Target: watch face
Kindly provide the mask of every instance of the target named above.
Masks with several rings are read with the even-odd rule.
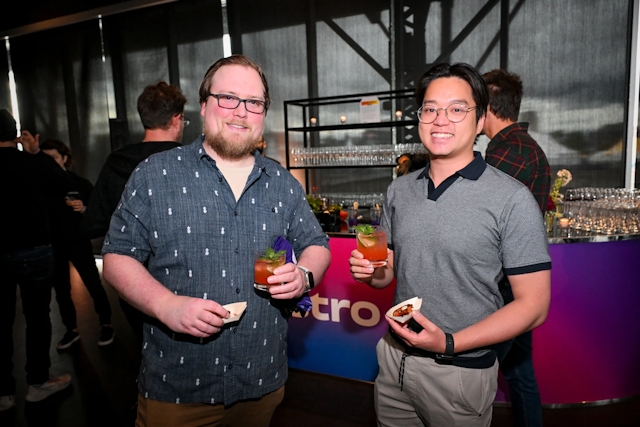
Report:
[[[313,273],[305,268],[303,267],[297,267],[304,273],[305,279],[305,283],[308,290],[312,289],[315,286],[313,278]]]
[[[307,284],[308,282],[309,289],[313,289],[315,285],[313,275],[313,273],[309,271],[306,275],[307,279]]]

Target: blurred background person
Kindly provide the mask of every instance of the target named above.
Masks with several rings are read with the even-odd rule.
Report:
[[[404,153],[396,159],[397,166],[396,167],[396,176],[401,176],[410,173],[414,171],[423,169],[426,165],[428,161],[428,154],[420,154]]]
[[[538,203],[544,216],[550,191],[551,179],[550,167],[544,152],[534,139],[528,133],[529,123],[517,122],[519,116],[523,87],[520,77],[505,70],[497,69],[484,74],[483,77],[488,86],[490,98],[483,132],[490,140],[486,150],[485,159],[486,163],[495,167],[517,179],[529,188]],[[532,357],[532,332],[528,331],[496,347],[501,371],[508,384],[514,418],[514,425],[530,427],[542,426],[542,413],[541,400],[535,375]],[[510,284],[505,276],[500,288],[505,304],[512,302],[514,299]]]
[[[98,177],[81,226],[85,236],[91,239],[104,237],[108,231],[111,217],[119,202],[127,180],[137,165],[151,155],[180,146],[184,129],[190,122],[184,115],[184,108],[187,100],[178,87],[162,81],[156,84],[146,86],[137,101],[137,108],[144,130],[143,142],[128,145],[110,154]],[[140,346],[142,341],[143,314],[120,298],[120,304]]]
[[[280,164],[280,162],[272,158],[265,155],[265,151],[267,146],[267,143],[265,139],[264,134],[261,134],[256,146],[256,148],[259,152],[264,158],[267,158],[279,164]]]
[[[66,205],[61,213],[60,223],[54,225],[54,242],[53,247],[55,263],[55,273],[54,286],[62,320],[66,328],[66,333],[56,346],[60,350],[67,349],[81,338],[77,328],[77,317],[71,294],[69,262],[73,264],[94,302],[94,308],[99,317],[101,328],[98,346],[106,346],[113,342],[115,334],[111,322],[112,311],[96,265],[91,243],[89,239],[81,235],[79,227],[93,188],[92,184],[87,180],[68,170],[73,164],[72,152],[63,141],[48,139],[40,144],[40,149],[46,154],[52,157],[56,162],[66,173],[69,179],[69,185],[65,200]]]
[[[54,263],[51,245],[51,228],[49,213],[52,203],[64,200],[66,176],[50,158],[42,153],[30,154],[27,146],[23,152],[17,149],[17,127],[13,117],[5,108],[0,113],[0,198],[3,202],[3,207],[0,211],[0,412],[15,407],[16,380],[13,376],[13,326],[15,314],[18,284],[26,323],[26,380],[29,385],[26,400],[32,402],[39,401],[67,387],[71,381],[71,375],[50,376],[49,370],[51,363],[49,353],[52,329],[49,313],[54,269]]]

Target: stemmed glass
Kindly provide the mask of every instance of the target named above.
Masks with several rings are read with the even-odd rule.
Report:
[[[576,215],[575,211],[579,203],[580,197],[576,189],[567,189],[564,199],[564,216],[568,218],[572,228],[575,224],[576,220]]]

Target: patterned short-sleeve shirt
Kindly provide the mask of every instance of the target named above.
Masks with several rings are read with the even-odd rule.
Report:
[[[144,324],[143,357],[139,377],[139,391],[150,399],[178,403],[223,403],[228,405],[240,400],[259,397],[277,389],[284,384],[287,376],[287,322],[268,295],[253,288],[253,262],[255,253],[272,245],[278,236],[283,236],[291,243],[297,256],[308,246],[328,246],[328,240],[308,205],[302,187],[290,173],[277,163],[255,154],[255,166],[238,201],[212,158],[205,153],[202,136],[192,144],[153,155],[139,165],[130,177],[114,215],[103,248],[103,252],[130,256],[145,264],[152,276],[176,294],[213,300],[221,304],[246,301],[249,305],[239,322],[226,325],[220,333],[205,339],[174,333],[154,318]]]

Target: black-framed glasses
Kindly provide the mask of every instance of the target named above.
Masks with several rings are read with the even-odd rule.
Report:
[[[232,95],[224,94],[215,94],[209,93],[208,95],[216,98],[218,102],[218,106],[222,108],[229,109],[235,109],[239,107],[240,103],[244,103],[247,111],[256,114],[263,114],[266,109],[266,102],[262,100],[256,99],[242,99],[238,97]]]
[[[183,114],[179,116],[181,117],[180,118],[184,123],[184,127],[186,127],[190,124],[190,120],[184,116],[184,114]]]
[[[462,104],[454,103],[445,108],[437,108],[434,106],[428,105],[424,105],[417,110],[417,117],[420,122],[427,124],[433,123],[437,118],[440,111],[443,110],[448,120],[453,123],[457,123],[465,119],[469,111],[476,109],[476,107],[468,107]]]

